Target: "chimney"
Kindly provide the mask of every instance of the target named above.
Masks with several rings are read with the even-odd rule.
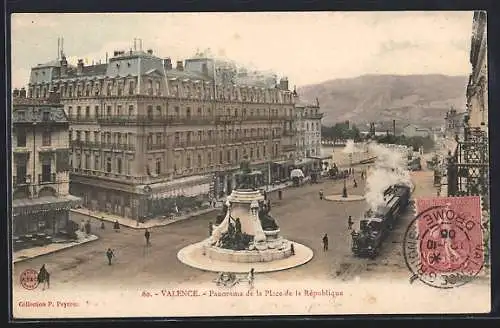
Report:
[[[61,77],[63,77],[67,75],[67,71],[68,63],[66,58],[63,54],[60,61],[61,68],[60,66],[60,73]]]
[[[83,71],[84,64],[83,59],[78,59],[77,68],[77,74],[81,74]]]
[[[176,69],[179,71],[183,71],[183,62],[181,61],[177,61],[177,64]]]
[[[164,64],[166,69],[168,70],[172,70],[172,62],[170,58],[166,58]]]
[[[24,87],[23,86],[20,90],[19,95],[20,98],[26,98],[26,91]]]
[[[148,49],[147,52],[149,55],[153,55],[153,50],[152,49]]]
[[[207,63],[203,63],[202,66],[202,72],[204,75],[208,75],[208,68]]]
[[[288,85],[288,80],[287,78],[283,78],[281,79],[280,80],[280,89],[283,90],[288,90],[289,86]]]
[[[13,96],[14,98],[18,98],[20,94],[19,89],[15,88],[13,91]]]

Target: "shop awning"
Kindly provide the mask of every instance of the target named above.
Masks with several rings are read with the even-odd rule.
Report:
[[[43,212],[61,210],[68,210],[77,206],[81,204],[82,202],[81,198],[70,195],[61,197],[49,196],[37,198],[29,199],[13,199],[12,204],[13,215],[23,215],[36,213]]]

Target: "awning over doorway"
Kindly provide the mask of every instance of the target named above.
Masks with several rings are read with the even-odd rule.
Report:
[[[82,199],[78,197],[70,195],[62,196],[63,197],[48,196],[37,198],[33,198],[13,199],[12,204],[13,215],[21,215],[32,214],[42,212],[61,210],[68,210],[82,204]]]

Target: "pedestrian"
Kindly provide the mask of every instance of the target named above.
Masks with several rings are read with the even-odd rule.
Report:
[[[115,220],[114,225],[114,229],[117,233],[120,229],[120,225],[118,221],[119,220]]]
[[[209,225],[209,237],[212,236],[213,230],[213,224],[210,220]]]
[[[292,242],[290,247],[291,255],[295,255],[294,245]]]
[[[328,237],[326,233],[325,234],[322,240],[323,242],[323,249],[325,252],[328,251]]]
[[[104,221],[101,221],[101,227],[100,225],[101,229],[101,230],[105,230],[105,225]]]
[[[278,189],[278,194],[279,200],[282,200],[283,193],[281,189],[279,191]]]
[[[358,184],[357,186],[357,182],[355,178],[353,182],[354,184],[354,186],[352,187],[357,188]]]
[[[85,226],[85,230],[87,237],[90,234],[91,230],[91,225],[90,220],[86,222]]]
[[[146,229],[145,232],[144,237],[145,235],[146,242],[146,246],[149,246],[150,244],[150,233],[148,229]]]
[[[112,258],[115,256],[113,250],[112,252],[111,248],[108,248],[107,253],[106,251],[106,255],[108,259],[108,265],[112,265]]]
[[[323,190],[320,190],[319,192],[319,196],[320,200],[323,200],[324,195]]]
[[[349,216],[348,219],[348,230],[352,230],[352,227],[354,223],[351,216]]]
[[[254,287],[254,281],[255,277],[254,272],[254,268],[251,268],[251,269],[248,275],[248,282],[251,289]]]

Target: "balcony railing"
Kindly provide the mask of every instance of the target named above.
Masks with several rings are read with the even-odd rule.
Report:
[[[86,116],[88,115],[74,115],[74,114],[68,116],[68,120],[71,122],[78,123],[87,123],[91,122],[92,123],[97,121],[97,116],[92,115]]]
[[[153,123],[162,124],[194,124],[199,125],[213,124],[214,120],[211,116],[187,116],[183,117],[174,115],[125,115],[121,116],[115,115],[111,115],[101,116],[97,117],[97,121],[102,124],[119,124],[123,123],[138,124],[155,124]]]
[[[73,147],[92,148],[101,149],[122,150],[131,151],[135,150],[135,145],[129,144],[116,143],[96,142],[84,141],[72,140],[71,142],[71,146]]]
[[[51,183],[55,183],[56,181],[56,173],[51,173],[49,174],[39,174],[38,177],[39,184],[43,184],[47,183],[47,184]]]
[[[31,175],[27,175],[23,176],[13,176],[13,183],[14,187],[25,186],[30,184],[31,182]]]
[[[309,119],[322,119],[324,115],[324,113],[315,113],[313,114],[308,114],[304,115],[304,117],[302,118]]]
[[[167,149],[167,145],[165,144],[147,144],[147,150],[162,150]]]

